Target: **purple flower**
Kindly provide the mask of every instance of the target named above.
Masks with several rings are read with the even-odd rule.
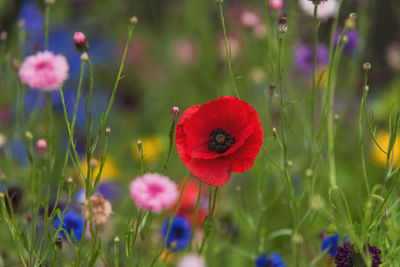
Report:
[[[347,41],[344,45],[344,51],[348,54],[354,54],[355,50],[356,51],[360,41],[360,38],[358,32],[355,30],[349,30],[343,35],[343,39],[346,36],[348,40]],[[336,33],[335,35],[334,44],[336,46],[339,39],[340,34],[343,32],[343,28],[339,28]]]
[[[303,73],[308,75],[312,73],[313,68],[314,54],[313,47],[310,45],[301,45],[296,48],[295,53],[295,62],[297,66]],[[318,44],[317,51],[317,67],[327,66],[329,59],[329,52],[327,46],[324,44]]]
[[[346,242],[343,246],[338,246],[337,250],[337,254],[335,258],[335,262],[337,267],[350,267],[359,266],[363,264],[365,265],[364,261],[359,253],[354,251],[354,247],[353,246],[350,242]],[[374,246],[370,246],[368,243],[368,252],[369,254],[372,258],[372,267],[380,267],[378,266],[383,263],[380,256],[381,250],[380,250]]]

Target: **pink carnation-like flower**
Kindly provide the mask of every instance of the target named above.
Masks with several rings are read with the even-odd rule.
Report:
[[[27,57],[22,64],[19,70],[19,77],[22,83],[29,85],[33,89],[40,89],[48,91],[55,90],[59,87],[65,82],[68,77],[68,73],[69,67],[67,61],[65,57],[61,55],[56,55],[49,51],[44,51]]]
[[[334,16],[338,9],[339,5],[338,0],[330,0],[328,1],[322,1],[318,6],[318,8],[317,15],[319,19],[326,20]],[[314,12],[314,8],[315,6],[313,2],[309,0],[300,0],[300,5],[304,12],[311,16],[313,16]]]
[[[175,203],[178,197],[178,192],[177,185],[167,177],[161,175],[156,173],[149,173],[137,178],[131,182],[130,187],[130,191],[132,199],[134,200],[138,208],[151,211],[157,213],[169,208]]]
[[[269,3],[269,7],[273,10],[281,10],[283,7],[283,0],[270,0]]]

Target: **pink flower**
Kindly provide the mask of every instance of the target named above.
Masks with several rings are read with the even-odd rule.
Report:
[[[75,43],[84,43],[86,42],[86,38],[84,34],[81,32],[75,32],[74,36],[73,37]]]
[[[269,6],[272,10],[276,10],[278,11],[282,9],[283,7],[283,0],[270,0],[269,2]]]
[[[42,152],[47,152],[47,141],[44,139],[39,139],[37,142],[36,147],[38,151],[44,153]]]
[[[56,55],[49,51],[44,51],[27,57],[22,64],[19,70],[19,78],[23,84],[27,84],[33,89],[40,89],[48,91],[55,90],[59,87],[65,82],[68,77],[68,73],[69,67],[67,61],[65,57],[61,55]]]
[[[156,173],[147,173],[131,182],[130,187],[130,191],[132,199],[134,200],[139,209],[147,210],[151,211],[155,213],[159,213],[164,210],[170,208],[176,201],[178,197],[178,192],[177,185],[167,177],[161,175]]]
[[[81,52],[86,52],[88,48],[88,44],[85,37],[84,33],[80,32],[75,32],[74,36],[73,37],[74,43],[77,50]]]

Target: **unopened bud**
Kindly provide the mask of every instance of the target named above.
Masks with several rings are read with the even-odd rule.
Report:
[[[364,67],[362,68],[366,71],[369,71],[371,68],[371,64],[369,62],[365,62],[362,67]]]
[[[81,61],[88,61],[89,58],[87,53],[85,52],[83,52],[81,56]]]
[[[283,39],[284,36],[287,31],[288,27],[287,22],[287,14],[286,16],[285,14],[281,16],[278,21],[278,32],[280,39]]]
[[[19,59],[14,58],[12,61],[12,67],[17,71],[19,70],[21,63]]]
[[[0,149],[3,148],[7,141],[7,137],[1,133],[0,134]]]
[[[364,89],[366,89],[364,90],[368,92],[370,88],[369,87],[367,84]]]
[[[348,43],[349,39],[348,35],[344,35],[342,39],[342,41],[344,44]]]
[[[223,0],[215,0],[217,4],[222,4],[223,2]]]
[[[142,146],[142,140],[141,139],[137,139],[136,143],[138,147],[139,146]]]
[[[107,127],[105,131],[106,134],[110,134],[111,130],[110,127]]]
[[[276,85],[273,83],[272,82],[269,86],[269,88],[272,92],[273,91],[276,89]]]
[[[73,181],[72,177],[68,177],[67,180],[68,183],[72,184],[73,182]]]
[[[357,16],[355,12],[353,12],[349,14],[349,19],[354,20],[356,20]]]
[[[115,243],[119,243],[120,241],[119,237],[117,235],[114,240]]]
[[[25,132],[25,137],[28,139],[32,139],[33,137],[32,133],[28,131]]]
[[[6,177],[7,176],[3,173],[0,173],[0,181],[4,181]]]
[[[340,116],[338,114],[334,114],[334,120],[337,120],[335,121],[339,120]]]
[[[295,233],[292,237],[292,241],[295,243],[302,243],[303,241],[303,236],[301,234],[297,233]]]
[[[313,170],[312,169],[308,169],[305,171],[305,175],[308,177],[314,176],[313,175]]]
[[[288,166],[292,166],[293,164],[293,163],[290,159],[288,162]]]
[[[90,160],[90,167],[92,168],[96,168],[97,167],[99,162],[98,161],[97,159],[93,158]]]
[[[5,31],[1,31],[0,36],[0,41],[6,41],[8,37],[8,33]]]
[[[80,52],[85,52],[88,50],[89,46],[84,33],[80,32],[75,32],[73,38],[76,50],[77,50]]]
[[[277,131],[277,130],[274,126],[271,130],[275,135]]]
[[[318,195],[312,195],[309,200],[309,204],[312,209],[317,210],[322,209],[324,206],[324,202],[321,196],[317,194]]]
[[[45,0],[45,4],[47,5],[51,5],[55,4],[55,0]]]
[[[47,152],[48,147],[47,145],[47,141],[44,139],[39,139],[37,142],[36,147],[37,151],[41,153],[43,153]]]
[[[181,113],[180,115],[180,111],[179,107],[173,107],[170,112],[170,116],[169,117],[171,121],[176,123],[177,121],[178,123]]]
[[[55,244],[58,249],[58,250],[62,250],[63,246],[63,242],[61,237],[58,237],[55,242]]]
[[[135,25],[136,24],[138,23],[138,18],[136,16],[132,16],[130,20],[131,24]]]

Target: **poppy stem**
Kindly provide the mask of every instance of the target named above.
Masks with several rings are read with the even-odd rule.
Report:
[[[173,222],[176,216],[181,203],[184,190],[189,177],[190,171],[188,170],[185,176],[177,203],[175,207],[174,213],[172,215],[169,220],[167,231],[161,248],[157,255],[155,256],[150,266],[154,266],[155,264],[159,259],[166,247],[169,236],[171,231],[172,225]]]
[[[163,168],[162,174],[166,174],[167,172],[167,164],[169,160],[172,150],[174,141],[175,125],[176,125],[175,121],[172,121],[171,124],[169,134],[169,148],[168,152],[167,157],[164,163]]]
[[[218,6],[219,10],[219,14],[221,22],[223,32],[224,36],[225,47],[228,65],[229,73],[231,77],[232,82],[234,91],[234,95],[238,98],[240,98],[239,92],[237,87],[235,79],[232,68],[231,59],[231,49],[229,44],[228,43],[224,18],[222,6],[222,1],[217,1]]]
[[[193,223],[193,227],[190,242],[189,248],[189,252],[191,252],[192,248],[192,244],[196,227],[197,221],[198,211],[201,197],[202,189],[202,183],[199,179],[199,189],[197,199],[195,211],[194,216]]]

